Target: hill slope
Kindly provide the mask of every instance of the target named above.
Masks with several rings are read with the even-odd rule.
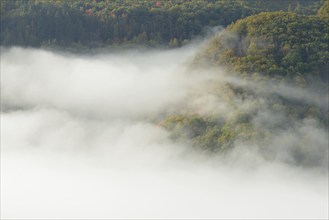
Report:
[[[198,57],[198,59],[206,60],[216,64],[229,66],[234,71],[245,73],[259,73],[269,75],[279,75],[284,76],[300,74],[303,75],[318,75],[326,79],[328,78],[329,46],[329,20],[324,17],[298,15],[294,13],[284,12],[275,12],[271,13],[261,13],[238,21],[234,24],[229,26],[225,32],[219,36],[215,37]]]
[[[328,132],[328,102],[329,24],[327,16],[304,16],[289,12],[268,12],[244,18],[231,25],[223,32],[213,38],[197,56],[193,65],[193,70],[201,64],[201,72],[197,70],[195,74],[206,73],[207,66],[221,78],[216,81],[212,81],[207,87],[206,94],[199,95],[205,98],[201,104],[188,103],[186,109],[163,120],[162,125],[172,132],[173,138],[192,142],[192,146],[206,152],[233,152],[237,149],[251,148],[269,160],[282,160],[288,163],[294,163],[305,166],[317,166],[328,162],[327,156],[320,159],[315,154],[327,152],[327,143],[311,144],[318,141],[317,137],[312,138],[312,130],[322,129]],[[284,142],[291,136],[299,136],[291,145]],[[285,152],[293,157],[284,158]],[[219,69],[223,67],[227,68],[224,72]]]

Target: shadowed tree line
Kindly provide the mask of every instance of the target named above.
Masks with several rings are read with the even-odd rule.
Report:
[[[1,0],[1,45],[8,46],[12,45],[37,47],[44,46],[81,47],[100,47],[106,45],[127,45],[164,46],[177,47],[185,44],[196,35],[200,35],[206,26],[226,26],[237,20],[259,12],[276,10],[293,11],[304,14],[315,14],[319,7],[321,1],[276,0],[272,1],[266,0],[188,0],[128,0],[124,1],[118,0],[76,0],[72,1],[66,0]]]

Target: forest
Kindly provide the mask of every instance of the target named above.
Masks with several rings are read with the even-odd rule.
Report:
[[[210,152],[217,151],[225,152],[235,146],[237,140],[243,143],[266,147],[275,133],[285,130],[295,121],[313,118],[319,121],[322,127],[328,130],[329,124],[328,100],[323,100],[321,105],[313,103],[306,103],[293,97],[283,96],[282,91],[286,85],[299,89],[299,93],[303,97],[303,90],[309,90],[316,87],[320,95],[328,95],[329,75],[329,1],[326,1],[316,15],[304,15],[291,12],[264,12],[241,19],[228,26],[225,31],[212,38],[208,44],[194,57],[193,68],[223,68],[233,76],[237,76],[249,81],[251,85],[243,85],[229,82],[221,86],[215,84],[213,89],[208,89],[220,102],[224,102],[230,105],[231,113],[229,117],[214,113],[203,115],[194,110],[170,116],[162,122],[164,126],[173,132],[173,137],[179,139],[192,140],[193,145]],[[278,113],[286,115],[289,122],[285,121],[278,122],[275,126],[271,125],[267,127],[255,125],[255,119],[263,111],[269,111],[270,116]],[[302,144],[295,149],[296,161],[298,157],[307,158],[298,151],[307,146]],[[244,109],[242,104],[245,100],[251,100],[255,102],[251,108]],[[265,118],[264,123],[269,123]]]
[[[206,31],[205,27],[227,26],[239,19],[262,12],[277,11],[288,11],[306,15],[315,15],[321,4],[321,0],[308,1],[290,0],[233,0],[170,0],[166,1],[156,0],[73,0],[2,0],[0,9],[1,17],[1,45],[10,46],[55,47],[83,49],[118,45],[130,47],[134,45],[141,45],[153,47],[178,47],[187,44],[191,39],[201,35]]]

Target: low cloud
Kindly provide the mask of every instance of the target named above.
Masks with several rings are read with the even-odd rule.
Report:
[[[228,154],[210,156],[193,150],[188,142],[178,142],[170,139],[170,132],[158,125],[159,121],[168,115],[183,112],[187,109],[204,115],[217,114],[228,118],[235,109],[253,112],[260,100],[252,97],[234,97],[231,101],[221,89],[213,90],[214,84],[221,86],[231,85],[253,88],[252,82],[231,76],[223,71],[204,69],[191,71],[189,62],[195,53],[195,47],[189,47],[166,51],[129,51],[112,54],[81,55],[63,54],[40,50],[16,48],[3,49],[1,56],[1,96],[2,100],[1,125],[1,218],[178,218],[303,218],[324,219],[328,217],[328,175],[325,169],[328,139],[326,131],[316,119],[309,118],[289,123],[287,128],[276,130],[266,147],[247,145],[236,140],[236,148]],[[270,99],[261,105],[262,111],[257,111],[252,124],[260,129],[271,127],[273,122],[282,123],[288,117],[278,110],[275,114],[265,108],[271,103]],[[313,102],[306,88],[302,97],[299,92],[281,92],[280,95],[308,103],[316,104],[320,108],[324,108],[322,96]],[[294,160],[304,160],[303,166]]]

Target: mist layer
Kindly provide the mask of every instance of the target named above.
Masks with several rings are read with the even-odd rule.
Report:
[[[230,117],[230,105],[223,99],[210,93],[208,89],[214,81],[249,87],[255,87],[251,83],[238,78],[227,77],[227,73],[215,74],[207,69],[191,71],[188,63],[194,55],[195,48],[187,47],[181,49],[166,51],[128,51],[114,54],[82,55],[63,54],[40,50],[16,48],[4,49],[1,55],[1,211],[1,218],[195,218],[285,218],[328,219],[328,175],[325,168],[326,160],[327,133],[315,120],[309,119],[296,122],[287,133],[278,133],[271,140],[273,152],[266,151],[278,160],[268,160],[260,154],[259,149],[236,143],[236,149],[229,154],[210,157],[194,150],[189,143],[172,140],[170,132],[157,124],[168,115],[182,112],[184,108],[196,109],[201,115],[216,111],[224,117]],[[299,146],[299,138],[306,136],[318,153],[310,152],[310,162],[316,166],[305,167],[293,162],[287,163],[291,155],[289,146]],[[281,90],[280,95],[296,100],[313,103],[321,108],[326,108],[321,98],[317,99],[308,98],[311,91],[297,92],[289,87]],[[254,123],[260,127],[271,126],[268,122],[285,120],[285,114],[268,115],[269,111],[265,110],[255,118]],[[236,99],[241,110],[250,111],[254,105],[253,99]],[[260,89],[270,87],[260,85]]]

